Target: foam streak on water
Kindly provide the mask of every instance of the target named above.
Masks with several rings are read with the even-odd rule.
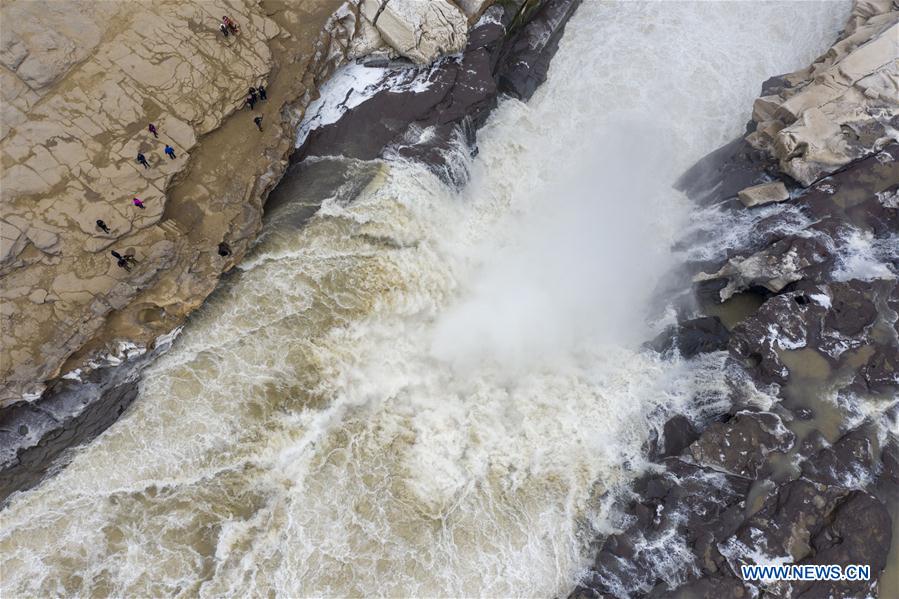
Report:
[[[567,593],[586,562],[586,537],[613,526],[594,500],[637,474],[648,432],[674,410],[696,414],[722,400],[722,356],[716,353],[691,364],[664,361],[634,348],[650,332],[644,323],[644,301],[671,261],[668,248],[689,217],[687,204],[669,189],[672,179],[692,161],[737,134],[763,78],[805,65],[832,40],[846,15],[847,3],[609,3],[586,0],[570,24],[546,84],[528,105],[504,101],[480,135],[481,147],[468,188],[456,194],[420,167],[395,161],[367,170],[370,185],[355,199],[334,191],[304,229],[291,225],[291,203],[280,206],[256,252],[188,325],[173,350],[147,371],[140,397],[127,415],[88,447],[59,476],[16,498],[1,517],[2,596],[61,594],[140,596],[310,596],[544,596]]]

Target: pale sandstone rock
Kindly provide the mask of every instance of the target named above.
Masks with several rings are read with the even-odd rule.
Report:
[[[453,0],[454,2],[465,15],[468,19],[469,23],[474,23],[488,7],[489,8],[496,0]]]
[[[732,295],[750,287],[757,286],[763,287],[775,293],[779,292],[789,284],[804,279],[806,271],[828,260],[829,253],[823,243],[816,239],[794,236],[785,238],[772,245],[749,256],[734,256],[718,271],[712,274],[700,273],[693,278],[694,282],[718,279],[727,279],[728,283],[719,293],[722,302],[729,299]]]
[[[150,347],[157,336],[170,332],[214,290],[222,270],[238,262],[260,229],[264,199],[286,168],[295,128],[319,84],[344,62],[368,51],[394,52],[363,14],[358,1],[306,0],[301,11],[278,3],[267,16],[256,0],[158,0],[154,2],[83,3],[67,0],[51,2],[55,13],[68,13],[70,23],[42,19],[42,4],[23,2],[0,5],[4,21],[15,5],[19,19],[30,20],[21,37],[4,46],[3,95],[18,112],[3,110],[3,184],[0,190],[4,221],[0,225],[0,304],[5,338],[0,351],[0,406],[22,399],[32,400],[62,368],[90,368],[94,355],[121,338]],[[422,60],[438,51],[459,51],[465,43],[465,16],[444,0],[425,4],[393,0],[393,20],[410,17],[405,26],[409,54]],[[267,81],[270,99],[255,111],[265,113],[265,133],[258,136],[242,103],[247,87]],[[28,53],[43,41],[60,49],[43,58],[37,80],[26,70],[28,82],[14,72],[28,61]],[[223,40],[216,26],[224,13],[239,21],[242,35]],[[108,249],[134,253],[139,262],[130,273],[118,268]],[[214,251],[221,240],[227,240],[235,254],[223,262]],[[171,161],[161,153],[165,142],[174,146],[179,159]],[[135,161],[137,150],[146,154],[153,169],[143,169]],[[159,141],[145,129],[150,120],[159,126]],[[146,211],[130,205],[135,194],[145,200]],[[269,80],[274,61],[279,61],[277,86]],[[95,220],[104,219],[112,233],[101,233]],[[82,41],[78,34],[83,20],[91,21]],[[27,83],[47,82],[35,91]]]
[[[892,139],[899,139],[899,135],[892,123],[899,115],[899,11],[892,2],[863,1],[856,3],[845,36],[809,68],[782,77],[788,86],[775,95],[764,96],[755,101],[753,115],[758,128],[746,138],[754,147],[766,150],[779,161],[782,170],[806,186],[864,156],[878,150]]]
[[[457,7],[446,0],[363,0],[362,7],[363,14],[378,30],[384,40],[400,54],[418,64],[429,64],[440,55],[460,52],[467,42],[467,19]]]
[[[57,1],[8,2],[1,6],[3,23],[16,22],[14,32],[5,27],[0,54],[3,105],[2,120],[3,179],[0,194],[4,219],[0,231],[0,274],[4,280],[0,295],[15,323],[4,323],[4,341],[0,356],[4,385],[0,405],[52,375],[68,355],[86,342],[103,324],[102,318],[88,318],[74,335],[66,327],[82,320],[89,306],[112,289],[119,277],[127,276],[108,255],[108,247],[132,247],[139,257],[151,251],[151,257],[131,278],[127,294],[116,304],[120,307],[172,262],[171,248],[157,257],[166,234],[154,225],[162,219],[167,201],[165,190],[186,166],[199,136],[220,125],[226,116],[238,109],[246,89],[267,75],[273,63],[268,41],[281,30],[250,1],[235,6],[221,2],[184,3],[173,1],[88,3]],[[243,25],[239,44],[223,44],[216,24],[223,14],[231,14]],[[144,151],[157,164],[148,172],[135,163],[137,151]],[[165,141],[177,148],[179,160],[160,162]],[[160,128],[161,140],[155,140],[145,129],[150,120]],[[134,195],[144,198],[147,210],[138,210],[129,203]],[[97,229],[96,219],[103,219],[113,231],[108,236]],[[13,298],[10,290],[22,287],[36,292]],[[66,281],[59,293],[41,295],[37,290],[57,287]],[[50,312],[35,311],[33,307],[46,305],[56,295]]]
[[[853,34],[857,30],[859,26],[863,25],[873,17],[888,13],[895,5],[895,0],[855,0],[849,17],[840,39],[844,39]]]
[[[748,187],[738,192],[738,199],[747,207],[785,201],[790,197],[785,185],[779,181]]]

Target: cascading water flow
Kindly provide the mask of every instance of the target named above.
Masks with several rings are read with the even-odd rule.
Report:
[[[690,221],[692,208],[670,187],[675,177],[700,156],[737,135],[764,78],[806,65],[836,37],[849,3],[611,2],[585,1],[569,24],[546,83],[528,105],[505,99],[479,134],[480,153],[470,164],[469,186],[455,192],[418,164],[319,159],[283,184],[290,199],[275,206],[258,247],[191,322],[172,350],[146,371],[139,398],[127,415],[74,457],[61,473],[14,499],[2,514],[3,596],[58,594],[137,596],[547,596],[567,594],[588,561],[591,535],[614,527],[601,498],[639,473],[649,432],[674,411],[701,411],[723,400],[723,355],[714,353],[691,363],[664,360],[638,347],[653,332],[645,317],[655,283],[674,265],[669,248]]]

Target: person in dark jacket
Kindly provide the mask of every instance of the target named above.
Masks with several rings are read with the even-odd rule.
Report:
[[[142,153],[138,153],[136,158],[138,163],[142,164],[147,169],[151,168],[144,154]]]
[[[117,252],[114,250],[112,250],[111,253],[113,257],[117,260],[117,265],[125,270],[130,272],[131,268],[127,260]]]
[[[107,234],[111,234],[111,230],[109,228],[103,220],[98,219],[96,222],[97,227]]]
[[[260,115],[253,119],[253,121],[257,127],[260,132],[262,131],[262,125],[263,117]]]

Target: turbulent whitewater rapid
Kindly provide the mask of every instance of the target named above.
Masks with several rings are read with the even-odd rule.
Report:
[[[589,559],[588,539],[613,525],[602,498],[639,472],[648,431],[673,411],[701,409],[720,399],[722,355],[714,353],[692,364],[662,360],[637,348],[666,314],[648,309],[653,289],[674,262],[668,248],[690,218],[690,207],[669,186],[697,158],[737,135],[764,78],[804,66],[833,40],[848,11],[848,3],[610,3],[586,0],[569,25],[545,85],[528,105],[504,100],[481,132],[468,187],[454,192],[418,164],[337,162],[348,182],[317,186],[308,179],[273,209],[260,245],[188,325],[173,349],[145,373],[140,396],[126,416],[76,455],[66,469],[30,492],[17,496],[1,515],[2,596],[61,594],[135,596],[546,596],[567,594]],[[327,193],[320,211],[301,227],[297,223],[316,193]]]

